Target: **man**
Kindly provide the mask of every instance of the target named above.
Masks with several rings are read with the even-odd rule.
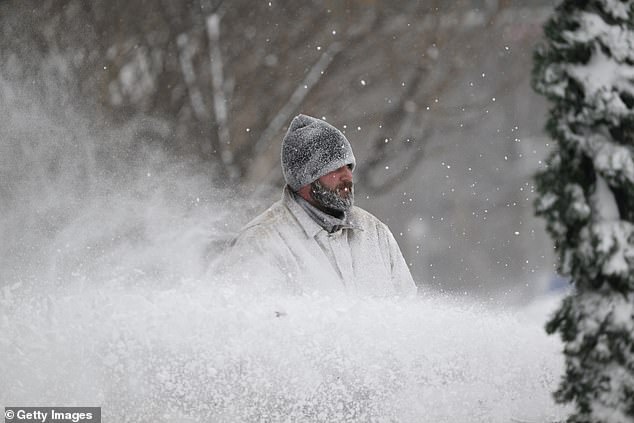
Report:
[[[282,199],[245,226],[233,243],[228,264],[234,274],[238,274],[241,279],[257,284],[274,282],[277,286],[295,293],[318,291],[343,291],[381,296],[415,294],[416,288],[406,263],[394,238],[387,226],[369,213],[354,205],[353,171],[355,166],[355,158],[348,140],[339,130],[322,120],[299,114],[291,123],[282,143],[281,160],[283,173],[286,183]]]

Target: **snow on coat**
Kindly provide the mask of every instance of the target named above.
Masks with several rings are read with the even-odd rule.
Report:
[[[287,186],[281,199],[245,226],[235,240],[223,261],[223,269],[230,274],[231,278],[263,290],[271,288],[294,293],[330,292],[345,292],[376,296],[406,296],[415,294],[417,289],[398,245],[388,227],[371,214],[358,207],[354,207],[348,212],[349,220],[356,227],[341,229],[330,234],[313,220],[293,198]]]

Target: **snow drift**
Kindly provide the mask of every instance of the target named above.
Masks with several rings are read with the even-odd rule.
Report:
[[[130,287],[113,282],[92,286],[76,286],[37,293],[5,288],[0,308],[1,364],[0,402],[7,404],[101,405],[104,421],[158,422],[171,420],[204,422],[269,421],[330,421],[507,422],[511,417],[543,422],[561,416],[561,410],[553,404],[549,393],[554,387],[561,370],[557,341],[544,335],[540,325],[523,315],[489,310],[447,299],[389,300],[318,296],[290,297],[252,297],[238,289],[209,287],[200,281],[176,282],[170,288]]]

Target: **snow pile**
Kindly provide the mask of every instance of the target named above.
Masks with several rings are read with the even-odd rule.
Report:
[[[542,328],[543,310],[536,321],[530,313],[493,312],[476,305],[438,298],[399,300],[319,296],[253,296],[237,289],[184,280],[165,289],[108,281],[90,286],[45,290],[23,286],[5,288],[0,298],[1,363],[0,404],[31,404],[100,405],[105,421],[159,422],[168,420],[229,422],[242,421],[341,421],[506,422],[512,418],[543,421],[562,417],[564,411],[549,397],[563,369],[557,339],[545,335]]]

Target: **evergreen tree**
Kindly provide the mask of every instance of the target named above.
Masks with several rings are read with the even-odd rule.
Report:
[[[544,218],[559,255],[559,273],[571,279],[574,288],[547,324],[548,333],[559,332],[565,346],[566,370],[555,397],[558,402],[575,404],[568,422],[634,422],[634,84],[634,0],[565,0],[559,3],[552,18],[545,25],[546,42],[536,50],[533,87],[552,103],[546,129],[556,143],[556,149],[548,158],[545,168],[536,176],[538,195],[535,212]]]

